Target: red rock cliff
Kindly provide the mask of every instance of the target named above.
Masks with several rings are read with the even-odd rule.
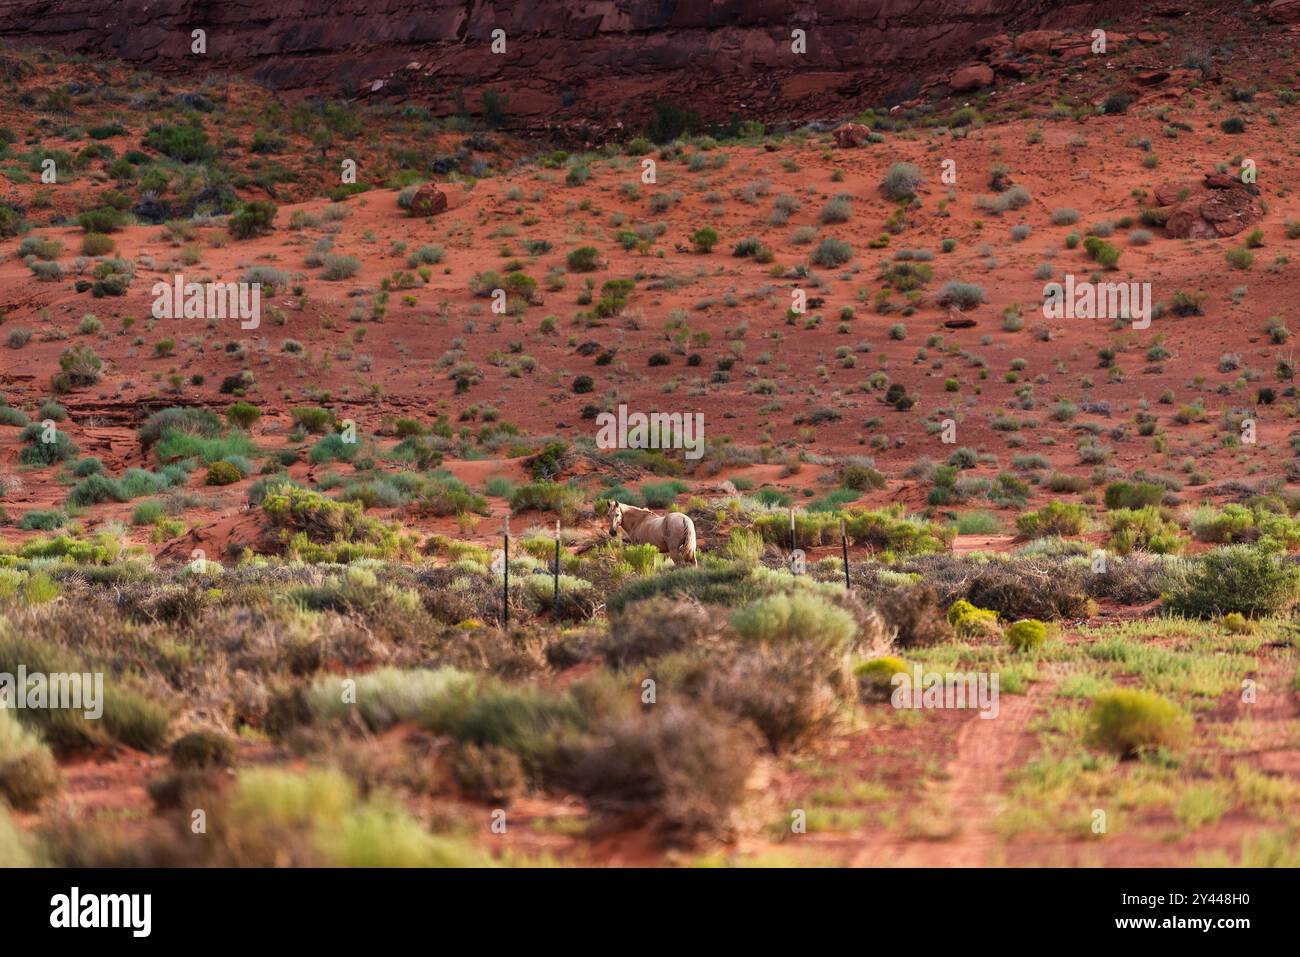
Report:
[[[976,39],[998,33],[1049,27],[1090,29],[1103,17],[1132,11],[1133,5],[1110,0],[672,0],[256,0],[0,0],[0,36],[13,42],[121,58],[158,70],[234,70],[275,87],[298,89],[366,91],[381,78],[388,93],[406,93],[443,111],[461,100],[473,110],[487,87],[509,94],[509,114],[524,125],[569,117],[602,121],[644,113],[655,94],[675,98],[707,117],[804,117],[834,113],[838,106],[881,96],[907,97],[925,81],[966,60]],[[207,56],[191,54],[191,31],[202,27],[207,33]],[[806,31],[807,53],[799,57],[790,50],[792,29]],[[494,56],[489,47],[497,28],[506,32],[506,53]]]

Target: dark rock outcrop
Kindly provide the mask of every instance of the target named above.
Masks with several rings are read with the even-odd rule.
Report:
[[[908,101],[926,82],[937,82],[971,56],[972,45],[983,38],[1016,33],[1015,50],[1036,30],[1049,30],[1033,50],[1048,53],[1064,28],[1087,30],[1105,18],[1131,12],[1131,4],[1110,0],[536,0],[297,0],[286,4],[227,0],[0,0],[0,37],[11,41],[130,61],[158,71],[236,71],[266,85],[339,95],[402,95],[447,114],[462,104],[476,112],[489,88],[508,95],[509,125],[543,127],[593,116],[608,117],[606,128],[641,124],[658,96],[711,120],[808,118],[881,101]],[[193,54],[191,33],[206,30],[206,55]],[[505,53],[492,52],[493,31],[505,30]],[[806,53],[792,50],[793,30],[805,31]]]

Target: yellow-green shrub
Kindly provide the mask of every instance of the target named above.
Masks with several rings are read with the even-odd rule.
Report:
[[[959,637],[995,636],[1001,633],[997,612],[979,608],[964,599],[960,599],[951,605],[947,613],[948,622]]]
[[[854,672],[858,682],[859,694],[863,701],[874,701],[887,700],[891,697],[893,689],[893,679],[896,674],[909,672],[909,666],[902,660],[896,657],[888,656],[865,661],[855,667]]]
[[[1175,704],[1152,692],[1128,688],[1119,688],[1100,693],[1094,698],[1088,721],[1088,741],[1124,757],[1136,756],[1141,751],[1163,747],[1176,748],[1186,740],[1191,724],[1190,718]]]
[[[1014,623],[1007,629],[1006,636],[1008,643],[1012,649],[1018,652],[1032,651],[1041,647],[1047,636],[1047,626],[1041,621],[1034,619],[1024,619]]]

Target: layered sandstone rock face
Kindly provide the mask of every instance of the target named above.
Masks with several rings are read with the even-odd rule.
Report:
[[[462,104],[476,110],[486,87],[508,94],[508,113],[518,125],[543,124],[566,115],[628,117],[646,113],[654,96],[671,97],[711,119],[818,116],[866,96],[904,98],[927,82],[939,82],[969,59],[976,40],[1009,32],[1070,28],[1085,30],[1131,6],[1114,0],[669,0],[281,0],[0,0],[0,38],[127,60],[158,70],[234,70],[279,88],[407,94],[443,112]],[[191,30],[206,30],[207,54],[192,54]],[[506,31],[506,53],[496,56],[489,49],[495,29]],[[792,53],[791,31],[806,33],[806,54]]]

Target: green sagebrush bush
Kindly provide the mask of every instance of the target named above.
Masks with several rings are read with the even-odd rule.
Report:
[[[1162,596],[1163,607],[1174,614],[1199,618],[1215,618],[1235,612],[1248,617],[1258,617],[1283,613],[1295,604],[1300,583],[1300,571],[1275,544],[1225,546],[1205,553],[1192,566],[1182,582],[1177,584]]]

